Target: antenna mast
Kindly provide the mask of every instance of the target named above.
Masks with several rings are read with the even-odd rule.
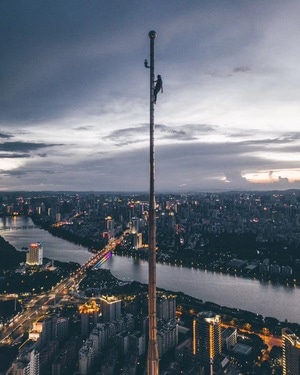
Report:
[[[148,256],[148,308],[149,330],[148,352],[147,369],[148,367],[147,375],[159,375],[159,362],[157,338],[157,325],[156,302],[156,212],[155,189],[155,158],[154,135],[154,83],[155,79],[154,70],[154,41],[157,35],[155,31],[150,31],[148,35],[150,39],[150,67],[146,59],[144,63],[145,67],[150,69],[150,179],[149,218],[148,241],[149,245]]]

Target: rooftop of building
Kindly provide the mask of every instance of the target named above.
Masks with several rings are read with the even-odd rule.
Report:
[[[251,346],[245,345],[246,344],[237,343],[234,348],[233,351],[237,354],[248,355],[250,354],[252,350]]]

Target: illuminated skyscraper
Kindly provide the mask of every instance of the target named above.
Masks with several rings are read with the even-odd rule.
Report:
[[[142,233],[138,233],[134,234],[134,247],[136,250],[142,247]]]
[[[221,353],[221,325],[220,316],[210,311],[205,311],[200,313],[199,313],[193,323],[193,354],[198,358],[200,363],[205,369],[205,375],[213,374],[212,370],[212,366],[213,360],[217,354]]]
[[[300,374],[300,338],[295,334],[288,328],[284,328],[282,331],[282,339],[283,361],[283,375],[291,375]]]
[[[131,227],[130,225],[131,233],[134,234],[135,234],[139,232],[139,220],[140,222],[139,218],[135,217],[134,216],[131,220]]]
[[[41,244],[42,243],[36,242],[38,243],[34,243],[30,244],[29,250],[27,254],[26,255],[26,264],[32,266],[38,265],[42,265],[43,263],[43,248]]]
[[[115,233],[114,232],[114,221],[109,215],[106,219],[106,228],[108,233],[108,237],[109,239],[113,238]]]

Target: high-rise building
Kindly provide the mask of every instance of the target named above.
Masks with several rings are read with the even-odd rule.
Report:
[[[43,248],[41,244],[42,243],[36,242],[38,243],[34,243],[30,244],[29,250],[27,254],[26,255],[26,264],[30,266],[42,265],[43,263]]]
[[[199,361],[200,364],[204,367],[204,371],[205,375],[212,375],[212,370],[213,360],[217,354],[221,353],[221,325],[220,316],[210,311],[205,311],[200,313],[199,313],[193,322],[193,353]]]
[[[131,222],[130,229],[132,234],[135,234],[139,232],[139,218],[135,217],[132,217]]]
[[[37,320],[38,321],[33,322],[33,332],[39,333],[39,342],[41,347],[43,347],[53,338],[52,333],[52,318],[48,316],[42,316],[42,317]]]
[[[102,296],[100,299],[101,306],[102,318],[103,322],[111,322],[120,319],[121,315],[121,300],[114,296]]]
[[[130,335],[130,345],[133,352],[140,356],[144,355],[146,352],[146,334],[140,331],[137,331]]]
[[[100,350],[104,349],[113,345],[114,339],[116,332],[116,327],[114,323],[110,323],[106,322],[108,323],[97,323],[98,334],[99,338],[99,346]]]
[[[78,337],[73,337],[67,342],[66,342],[63,348],[55,359],[52,364],[52,375],[65,375],[73,373],[72,370],[75,366],[78,354],[79,344],[80,341]]]
[[[176,220],[174,212],[169,212],[168,221],[168,228],[170,229],[174,229],[176,225]]]
[[[221,336],[222,338],[222,345],[223,349],[230,351],[237,343],[237,328],[228,327],[223,331]]]
[[[118,333],[117,333],[114,339],[117,347],[122,357],[126,356],[128,353],[130,346],[130,333],[129,335],[128,331],[123,331]]]
[[[35,345],[30,342],[29,341],[26,345],[19,350],[19,353],[15,361],[12,363],[11,370],[10,374],[15,375],[38,375],[40,374],[39,367],[39,355],[38,351],[35,350],[34,346]]]
[[[106,227],[108,235],[109,240],[110,239],[113,238],[115,233],[114,226],[114,221],[109,215],[106,219]]]
[[[68,334],[69,326],[69,322],[68,318],[64,317],[53,317],[52,320],[53,338],[58,340],[59,341],[63,341]]]
[[[176,313],[176,297],[173,295],[168,295],[162,294],[164,295],[157,296],[157,318],[166,321],[168,321],[172,319],[175,319]]]
[[[91,331],[96,325],[98,320],[99,312],[99,307],[93,299],[90,303],[86,303],[82,305],[79,306],[79,311],[81,318],[81,333],[83,337],[87,337]]]
[[[135,233],[134,236],[134,248],[137,250],[142,247],[142,233]]]
[[[52,364],[55,358],[55,357],[59,351],[59,342],[56,340],[51,340],[51,341],[47,343],[44,347],[39,349],[39,366],[40,374],[44,374],[48,373],[48,369]]]
[[[282,339],[283,361],[283,375],[291,375],[300,374],[300,338],[295,334],[288,328],[284,328],[282,331]]]
[[[90,343],[85,343],[85,345],[80,349],[79,354],[79,371],[80,375],[87,375],[90,371],[94,361],[94,354],[92,346],[91,347]]]
[[[160,357],[164,355],[164,354],[172,349],[174,349],[178,344],[178,326],[175,319],[174,319],[166,321],[162,324],[158,324],[157,338],[158,342],[158,347],[159,355]]]
[[[29,338],[33,340],[37,341],[37,346],[42,348],[48,343],[53,340],[63,341],[68,334],[68,330],[69,322],[68,318],[64,317],[59,317],[54,314],[53,315],[43,316],[33,323],[32,331],[29,334]]]

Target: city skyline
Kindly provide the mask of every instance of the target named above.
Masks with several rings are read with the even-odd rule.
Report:
[[[300,172],[298,149],[300,133],[296,127],[300,112],[298,103],[299,89],[297,85],[300,29],[298,18],[300,4],[295,1],[263,2],[225,2],[171,1],[143,3],[137,1],[108,3],[103,1],[73,2],[66,0],[61,3],[46,1],[42,5],[21,1],[1,3],[1,80],[0,123],[1,191],[19,190],[148,191],[149,151],[149,80],[143,64],[148,55],[148,32],[153,29],[158,35],[156,42],[156,74],[161,74],[164,82],[164,93],[159,95],[155,108],[157,165],[156,186],[158,191],[215,190],[264,190],[300,188]]]

